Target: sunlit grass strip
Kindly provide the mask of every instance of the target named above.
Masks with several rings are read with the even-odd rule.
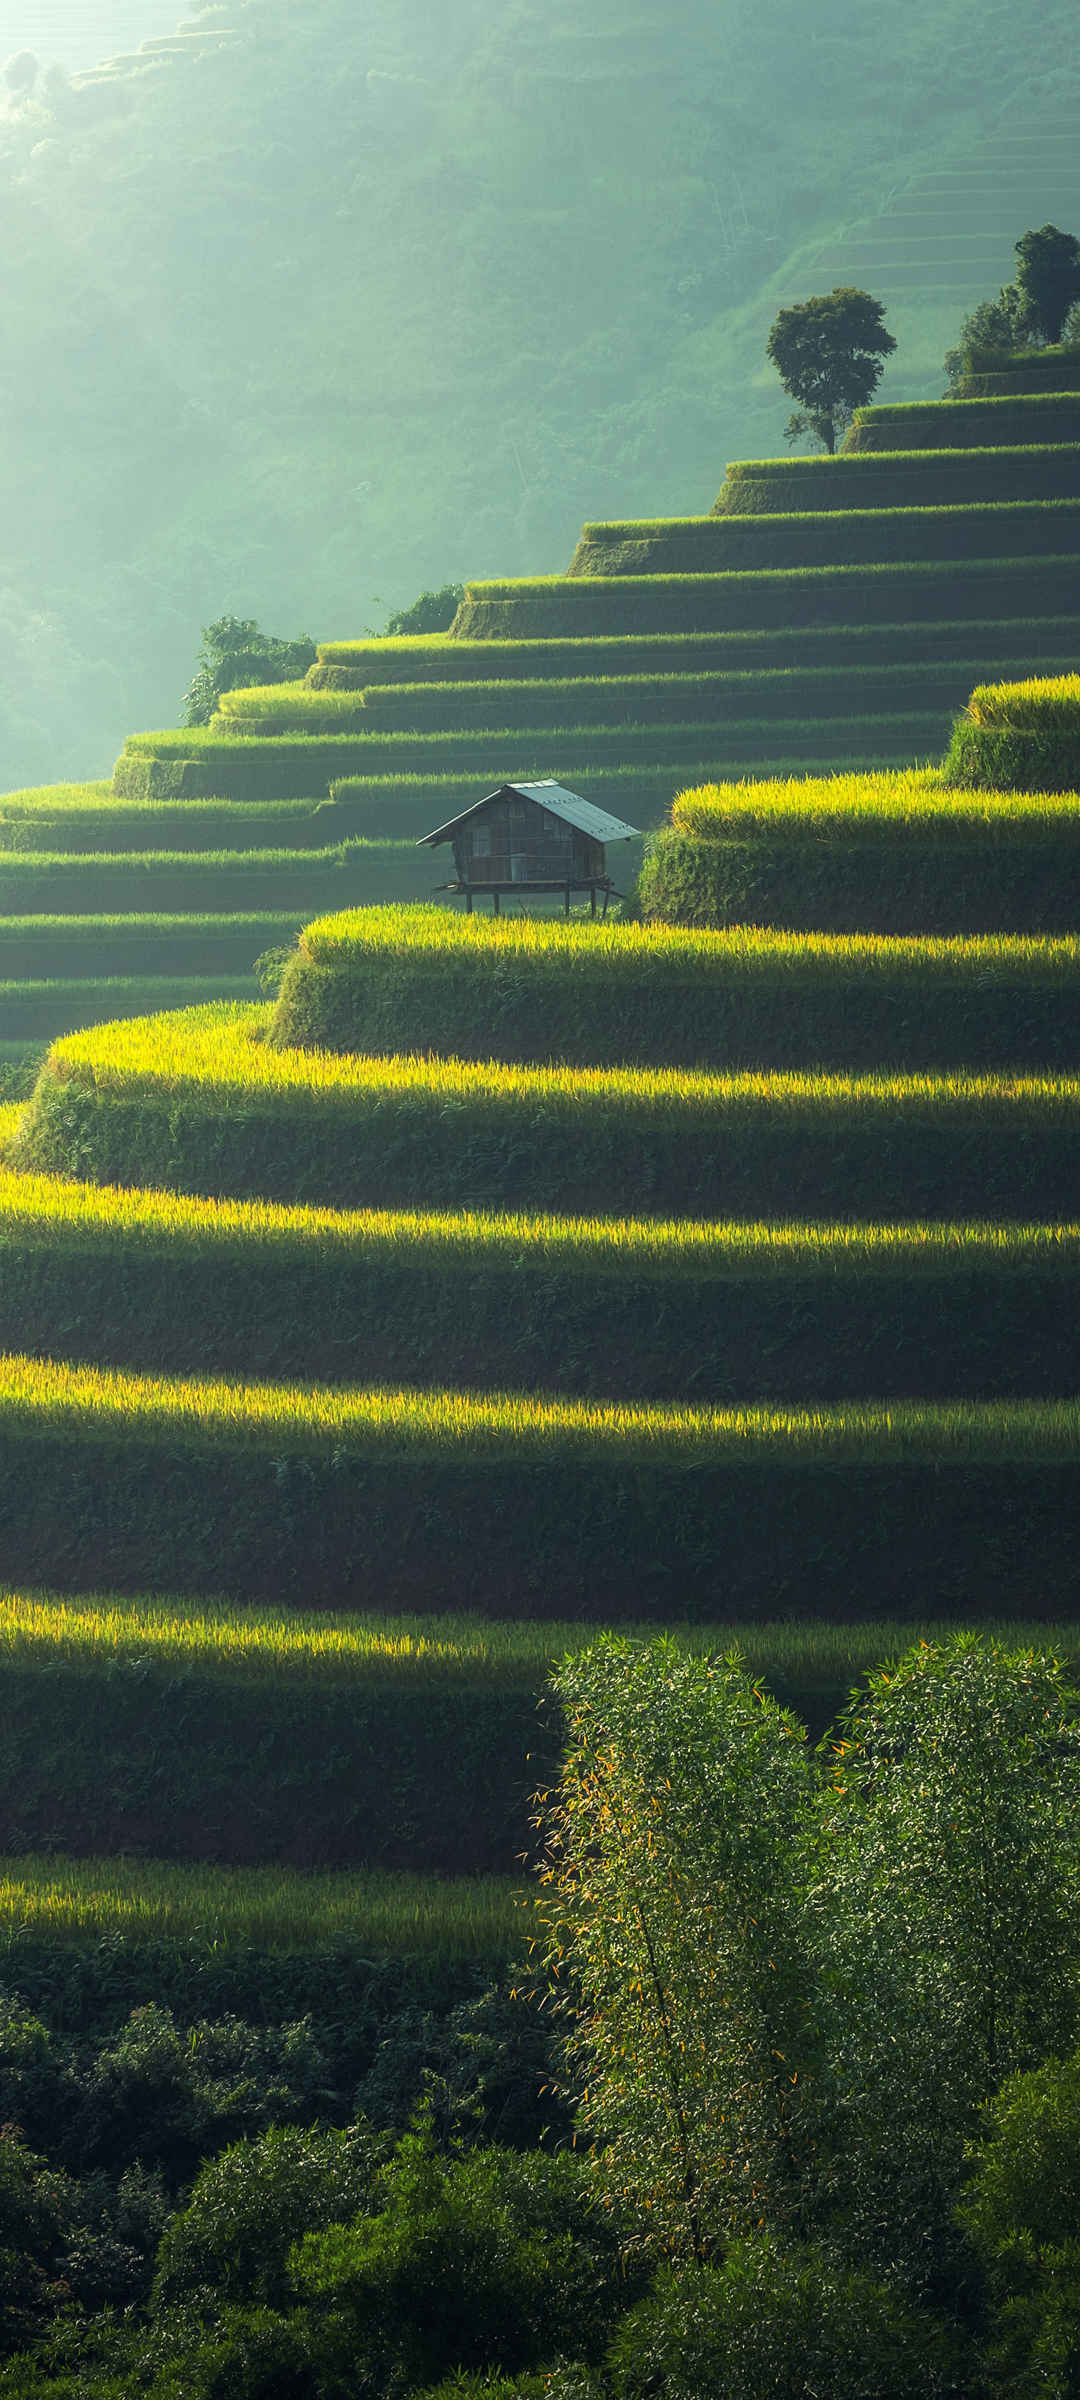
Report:
[[[971,722],[978,726],[1040,732],[1061,729],[1080,734],[1080,672],[1050,677],[1034,677],[1016,681],[979,685],[972,692],[965,711]]]
[[[130,934],[134,937],[198,933],[258,936],[265,933],[267,938],[256,946],[264,947],[274,938],[282,938],[301,921],[296,910],[288,911],[108,912],[79,915],[29,913],[0,920],[0,961],[4,939],[21,940],[35,936],[62,935],[65,940],[94,942],[103,934]]]
[[[947,785],[940,769],[922,768],[912,770],[709,784],[679,792],[672,803],[671,820],[678,832],[698,838],[731,841],[770,838],[816,841],[825,838],[895,842],[994,836],[995,840],[1055,844],[1080,836],[1080,794],[958,789]]]
[[[951,1112],[957,1104],[995,1103],[1025,1111],[1035,1108],[1071,1116],[1080,1105],[1080,1077],[934,1076],[860,1076],[769,1073],[718,1075],[683,1069],[533,1067],[402,1056],[379,1058],[272,1049],[260,1038],[273,1019],[270,1008],[223,1003],[203,1009],[168,1013],[74,1032],[53,1044],[44,1070],[50,1079],[118,1093],[170,1096],[189,1090],[226,1102],[235,1094],[250,1097],[302,1094],[314,1105],[344,1105],[368,1095],[425,1096],[497,1106],[558,1100],[571,1110],[600,1099],[644,1112],[660,1106],[688,1114],[726,1104],[750,1111],[789,1111],[793,1119],[849,1113]]]
[[[186,1601],[145,1602],[104,1595],[72,1600],[32,1592],[0,1593],[0,1661],[9,1665],[79,1664],[90,1668],[131,1660],[236,1674],[254,1683],[411,1679],[426,1690],[434,1676],[475,1686],[478,1677],[502,1684],[534,1679],[539,1687],[554,1661],[594,1640],[595,1629],[573,1621],[493,1620],[470,1615],[382,1616],[336,1612],[329,1616],[250,1608],[225,1612]],[[782,1619],[760,1621],[724,1620],[691,1626],[673,1622],[665,1628],[680,1646],[699,1654],[739,1651],[752,1672],[812,1683],[859,1676],[922,1643],[935,1643],[956,1630],[941,1620],[818,1622]],[[1074,1623],[979,1619],[981,1632],[1012,1647],[1048,1649],[1057,1655],[1080,1659],[1080,1626]],[[620,1629],[631,1635],[649,1630],[630,1618]]]
[[[363,1871],[332,1874],[300,1873],[277,1867],[243,1869],[129,1860],[18,1856],[0,1859],[0,1936],[15,1934],[61,1942],[122,1937],[129,1942],[212,1937],[216,1942],[291,1950],[340,1941],[385,1955],[440,1952],[468,1957],[498,1953],[524,1938],[521,1884],[494,1877],[444,1879]]]
[[[41,787],[24,787],[0,794],[0,817],[43,814],[48,817],[61,814],[85,812],[96,814],[108,807],[112,796],[112,784],[108,779],[79,783],[62,783]]]
[[[344,971],[399,959],[426,963],[433,972],[455,960],[474,961],[482,972],[503,961],[556,978],[677,980],[683,985],[733,976],[748,982],[858,975],[940,980],[1071,983],[1080,965],[1080,937],[1049,938],[1001,935],[954,937],[800,934],[744,926],[712,930],[651,923],[578,923],[557,919],[472,916],[419,904],[346,910],[313,920],[300,937],[299,954],[316,964]]]
[[[196,850],[61,852],[33,851],[0,854],[0,882],[16,885],[21,881],[100,875],[104,870],[120,880],[142,876],[226,877],[232,874],[304,874],[335,870],[344,862],[344,844],[298,852],[295,848],[201,851]]]
[[[763,477],[813,482],[829,479],[835,469],[841,479],[850,471],[872,475],[885,471],[958,466],[1001,465],[1005,468],[1034,461],[1069,464],[1080,460],[1080,441],[1050,443],[965,445],[960,449],[944,445],[894,450],[884,453],[842,452],[833,461],[816,456],[775,456],[731,462],[726,469],[728,480],[739,481]],[[947,410],[953,403],[926,404],[899,404],[891,413],[899,418],[905,405],[923,415]],[[888,412],[857,411],[857,422]],[[319,645],[319,654],[322,658],[330,646]]]
[[[1059,512],[1064,523],[1080,503],[1069,497],[1053,500],[962,503],[950,508],[935,505],[820,512],[777,512],[751,520],[764,534],[787,529],[812,530],[819,524],[822,535],[842,529],[845,516],[872,531],[893,521],[920,523],[933,519],[936,525],[946,518],[962,529],[975,518],[988,518],[988,530],[1024,516],[1042,518]],[[587,521],[582,528],[582,543],[602,547],[640,539],[678,539],[685,535],[713,535],[722,546],[733,532],[726,519],[708,515],[641,520]]]
[[[513,1461],[519,1467],[566,1461],[675,1469],[740,1467],[751,1462],[777,1467],[884,1465],[991,1466],[1006,1462],[1045,1466],[1080,1463],[1080,1401],[907,1404],[861,1403],[818,1409],[609,1406],[512,1394],[322,1389],[138,1376],[10,1357],[0,1358],[0,1438],[10,1432],[110,1436],[156,1446],[203,1444],[273,1452],[282,1444],[293,1454],[334,1447],[338,1453],[420,1460]]]
[[[552,1272],[589,1278],[626,1275],[712,1280],[836,1278],[849,1275],[910,1280],[981,1271],[1020,1276],[1034,1269],[1071,1278],[1080,1266],[1080,1224],[930,1223],[806,1223],[533,1215],[521,1212],[338,1210],[212,1199],[94,1184],[17,1171],[0,1164],[0,1241],[130,1252],[138,1245],[160,1253],[184,1249],[205,1260],[273,1255],[285,1262],[368,1260],[373,1268],[394,1265],[421,1273],[467,1268],[478,1273]],[[0,1111],[0,1152],[13,1135],[25,1111],[18,1105]]]

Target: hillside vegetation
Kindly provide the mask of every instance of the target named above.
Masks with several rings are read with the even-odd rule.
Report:
[[[102,772],[129,724],[170,721],[189,676],[199,627],[229,608],[280,629],[361,629],[426,583],[557,567],[584,516],[706,506],[728,454],[778,447],[784,404],[762,355],[776,299],[840,279],[871,282],[899,312],[895,389],[920,391],[966,308],[1004,279],[1019,224],[1071,217],[1070,155],[1048,138],[1069,91],[1031,83],[1032,36],[1068,55],[1069,10],[922,0],[881,24],[847,0],[814,11],[678,0],[672,10],[598,0],[585,22],[570,0],[515,0],[509,9],[376,0],[360,16],[348,0],[213,0],[171,46],[148,20],[153,48],[72,78],[44,77],[0,119],[0,207],[9,315],[21,328],[0,392],[5,567],[0,595],[0,783]],[[945,323],[928,357],[914,333],[940,282],[929,251],[887,227],[909,188],[911,223],[928,222],[951,262]],[[990,226],[979,182],[998,178],[1002,138],[1019,147],[1021,174]],[[864,255],[863,217],[884,245]]]

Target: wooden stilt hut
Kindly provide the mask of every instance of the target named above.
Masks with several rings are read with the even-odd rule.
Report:
[[[552,780],[529,783],[505,783],[421,839],[419,846],[453,845],[456,879],[446,888],[463,893],[470,913],[476,895],[490,894],[497,915],[501,894],[563,894],[568,916],[573,893],[588,893],[594,917],[600,896],[604,914],[615,888],[607,867],[606,851],[609,844],[635,838],[638,830]]]

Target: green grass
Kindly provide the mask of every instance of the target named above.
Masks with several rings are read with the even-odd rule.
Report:
[[[595,1065],[878,1067],[1073,1065],[1080,1031],[1080,940],[905,941],[671,928],[667,926],[460,915],[432,908],[370,909],[324,917],[307,928],[286,970],[271,1038],[279,1047]]]
[[[990,559],[761,570],[757,573],[619,575],[615,577],[553,577],[469,583],[460,617],[462,637],[473,639],[705,632],[848,623],[859,614],[869,623],[910,622],[921,610],[934,620],[1020,617],[1075,612],[1079,562],[1068,559]]]
[[[1080,1453],[1080,1406],[1075,1401],[714,1408],[608,1405],[514,1394],[342,1389],[146,1377],[11,1358],[0,1360],[0,1491],[9,1577],[39,1576],[58,1591],[92,1588],[205,1597],[309,1607],[415,1608],[419,1593],[492,1614],[610,1619],[632,1588],[640,1615],[715,1620],[720,1587],[729,1613],[754,1612],[762,1592],[806,1613],[885,1614],[917,1590],[925,1613],[986,1611],[985,1546],[993,1550],[995,1614],[1066,1609],[1075,1584],[1072,1512]],[[488,1540],[491,1524],[514,1525],[513,1544]]]
[[[642,1215],[1027,1216],[1035,1190],[1047,1220],[1072,1219],[1080,1139],[1080,1083],[1068,1077],[709,1074],[679,1070],[544,1068],[402,1058],[360,1058],[272,1049],[263,1038],[271,1012],[221,1006],[75,1032],[54,1045],[14,1144],[13,1165],[113,1183],[341,1206],[527,1208],[534,1212],[605,1213],[613,1190],[632,1191]]]
[[[498,1878],[466,1878],[455,1882],[417,1876],[301,1874],[278,1867],[240,1869],[132,1860],[0,1857],[0,1934],[59,1943],[97,1939],[139,1943],[195,1938],[278,1950],[345,1941],[388,1955],[410,1950],[484,1958],[506,1952],[523,1933],[519,1886]]]
[[[1080,501],[1070,498],[1029,502],[1013,500],[982,504],[833,509],[818,513],[738,515],[734,513],[695,518],[586,524],[570,567],[571,576],[771,570],[902,562],[964,561],[1059,557],[1080,548]]]

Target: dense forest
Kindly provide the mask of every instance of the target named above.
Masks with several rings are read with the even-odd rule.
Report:
[[[8,320],[21,330],[0,371],[0,497],[6,544],[0,591],[0,781],[102,772],[132,724],[174,721],[202,624],[232,608],[286,634],[363,630],[426,585],[468,575],[561,569],[583,516],[708,507],[729,454],[779,448],[785,404],[762,356],[762,300],[798,250],[881,208],[899,184],[993,128],[1015,92],[1031,110],[1030,6],[920,0],[885,23],[843,0],[825,0],[809,19],[786,0],[763,21],[747,0],[625,7],[597,0],[585,22],[570,0],[517,0],[497,14],[471,0],[448,12],[430,0],[314,0],[301,12],[271,0],[205,6],[174,45],[85,74],[85,33],[74,36],[71,74],[52,58],[50,8],[31,0],[19,24],[42,51],[40,72],[9,85],[0,124],[0,203]],[[133,10],[114,3],[116,40],[131,42]],[[160,21],[147,2],[145,34],[156,42]]]

